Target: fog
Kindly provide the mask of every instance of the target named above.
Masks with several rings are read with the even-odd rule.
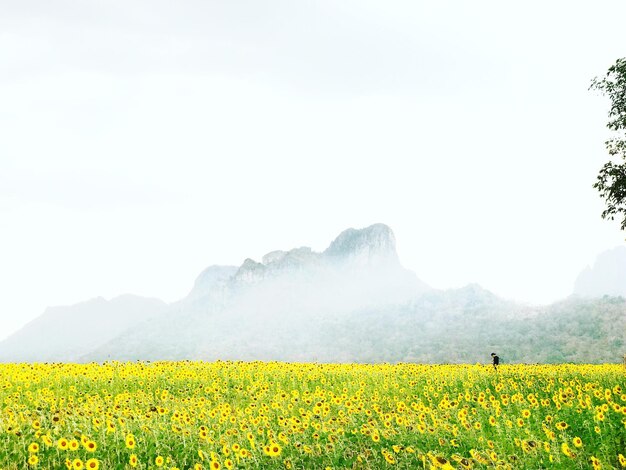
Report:
[[[382,223],[359,229],[346,229],[320,253],[308,247],[271,251],[257,261],[248,258],[239,266],[212,265],[202,271],[187,296],[171,304],[135,296],[124,296],[107,301],[101,298],[71,306],[48,309],[46,313],[0,344],[0,361],[76,361],[141,360],[265,360],[338,362],[477,362],[494,349],[509,362],[615,361],[626,342],[626,299],[604,294],[626,274],[626,258],[620,265],[605,262],[612,254],[601,255],[591,271],[580,274],[598,293],[580,292],[566,300],[541,308],[505,300],[474,283],[459,289],[440,290],[430,287],[402,265],[397,253],[394,232]]]
[[[207,268],[199,277],[188,296],[172,305],[169,312],[140,325],[88,358],[101,359],[111,354],[128,358],[159,358],[164,351],[173,351],[176,357],[191,357],[211,359],[314,359],[325,354],[312,346],[319,341],[320,327],[345,322],[350,314],[368,309],[384,311],[394,305],[406,304],[429,289],[414,273],[402,267],[397,255],[394,234],[388,226],[378,224],[360,230],[350,229],[339,235],[324,252],[316,252],[307,247],[267,253],[259,263],[248,258],[240,267],[215,266]]]
[[[607,102],[587,89],[592,78],[605,72],[626,47],[623,29],[625,2],[487,2],[329,1],[308,2],[192,1],[180,3],[139,0],[132,2],[9,0],[0,3],[0,299],[0,339],[9,335],[52,306],[71,305],[101,296],[109,300],[127,292],[172,303],[185,296],[198,273],[210,264],[240,266],[245,256],[260,261],[270,250],[308,245],[318,253],[345,227],[364,227],[381,220],[394,228],[403,265],[437,289],[459,288],[473,281],[509,300],[547,304],[569,296],[578,273],[602,251],[625,243],[617,225],[600,219],[603,204],[591,186],[605,156]]]

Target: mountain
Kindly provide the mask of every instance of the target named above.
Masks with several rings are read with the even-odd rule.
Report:
[[[576,280],[574,290],[574,294],[582,296],[595,297],[606,295],[626,297],[626,247],[620,246],[602,253],[597,257],[593,266],[588,266],[581,272]]]
[[[40,316],[0,343],[0,362],[32,362],[73,361],[96,348],[108,342],[128,329],[157,314],[164,312],[168,305],[159,300],[131,295],[123,295],[108,301],[100,297],[70,306],[50,307]]]
[[[85,356],[84,360],[100,360],[113,354],[122,359],[180,359],[190,357],[209,359],[269,359],[274,358],[302,360],[312,356],[311,350],[293,346],[304,342],[313,343],[320,326],[367,308],[386,309],[390,306],[411,301],[430,289],[414,273],[402,267],[397,255],[394,234],[387,225],[377,224],[359,230],[349,229],[343,232],[322,252],[316,252],[306,246],[285,251],[273,251],[263,256],[260,262],[247,258],[240,267],[214,266],[207,268],[198,278],[188,296],[172,305],[168,313],[130,330]]]
[[[187,296],[169,306],[158,300],[124,296],[108,301],[100,298],[68,307],[49,308],[43,315],[0,344],[0,361],[55,361],[164,360],[198,359],[209,360],[268,360],[338,362],[384,362],[466,363],[489,361],[489,352],[497,352],[504,362],[614,362],[620,360],[626,347],[626,299],[622,297],[594,293],[574,296],[547,306],[532,306],[505,300],[474,283],[459,289],[437,290],[428,286],[400,264],[393,232],[384,224],[376,224],[366,228],[344,230],[321,253],[304,247],[269,252],[258,261],[247,259],[239,266],[209,266],[199,275]],[[613,266],[622,251],[607,257],[601,255],[582,285],[593,285],[588,279],[619,279],[620,271]]]

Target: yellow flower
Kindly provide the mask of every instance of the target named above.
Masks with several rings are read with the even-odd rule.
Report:
[[[164,458],[161,456],[157,456],[155,459],[155,464],[158,468],[159,467],[163,466],[164,462]]]
[[[135,438],[132,434],[128,434],[125,439],[126,448],[130,449],[134,449],[136,446],[136,442]]]
[[[573,440],[573,442],[574,446],[578,448],[582,447],[583,443],[580,437],[575,437]]]
[[[97,443],[91,440],[88,440],[84,445],[85,449],[89,452],[95,452],[97,448]]]
[[[561,446],[561,449],[564,455],[565,455],[568,457],[575,457],[575,455],[571,450],[568,445],[567,442],[563,442]]]
[[[269,455],[273,457],[279,456],[280,455],[282,450],[281,446],[277,443],[273,443],[269,445],[270,450]]]
[[[83,461],[81,459],[77,458],[78,459],[74,459],[72,463],[72,468],[75,470],[82,470],[84,467]]]
[[[28,461],[27,461],[30,466],[35,466],[38,464],[39,460],[38,456],[33,454],[28,458]]]
[[[136,467],[138,464],[138,459],[136,454],[131,454],[131,456],[129,458],[129,465],[132,467]]]
[[[37,453],[39,450],[39,445],[35,442],[34,442],[30,444],[28,448],[29,453]]]
[[[94,458],[91,458],[87,460],[85,464],[85,468],[89,470],[98,470],[99,468],[99,462],[98,460]]]

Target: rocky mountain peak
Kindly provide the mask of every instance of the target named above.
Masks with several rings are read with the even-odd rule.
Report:
[[[338,259],[348,259],[355,261],[359,264],[377,264],[382,261],[389,262],[398,263],[398,258],[396,250],[396,242],[395,237],[391,228],[384,224],[378,223],[362,229],[357,229],[351,228],[344,231],[337,237],[323,253],[325,256]]]

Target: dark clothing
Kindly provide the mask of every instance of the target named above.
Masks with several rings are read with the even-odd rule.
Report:
[[[495,366],[499,365],[499,357],[496,355],[494,355],[493,358],[493,365]]]

